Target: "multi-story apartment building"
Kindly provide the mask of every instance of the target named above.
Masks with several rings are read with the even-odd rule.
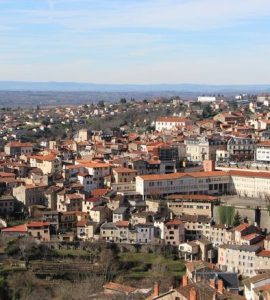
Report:
[[[59,193],[57,199],[57,210],[61,212],[76,211],[82,211],[82,204],[85,198],[85,195],[83,194],[76,194],[78,193],[70,194],[63,194]]]
[[[256,146],[256,142],[255,140],[251,138],[233,137],[231,138],[230,138],[227,144],[227,150],[229,153],[231,160],[241,161],[244,160],[253,160]]]
[[[269,163],[270,161],[270,141],[261,141],[260,143],[256,145],[256,158],[255,156],[256,161],[264,163]]]
[[[33,144],[31,143],[25,143],[16,141],[12,141],[12,142],[7,143],[4,148],[5,153],[9,155],[14,156],[18,155],[19,156],[24,154],[28,154],[28,155],[32,153],[33,151]]]
[[[202,215],[182,215],[180,218],[183,223],[184,223],[185,231],[185,237],[187,241],[196,240],[200,239],[203,236],[209,236],[210,229],[211,225],[211,222],[212,218]]]
[[[227,146],[226,147],[226,142],[224,139],[211,137],[203,136],[204,137],[189,138],[185,140],[186,148],[186,155],[189,161],[200,162],[206,160],[216,160],[216,151],[219,150],[225,150]]]
[[[113,168],[112,172],[113,182],[118,183],[126,183],[135,182],[135,179],[137,175],[137,171],[129,168],[125,168],[120,167],[116,168]]]
[[[226,226],[221,224],[217,224],[215,225],[211,225],[209,228],[208,233],[205,234],[206,238],[210,241],[212,242],[214,247],[217,247],[223,244],[230,243],[233,241],[233,237],[234,235],[232,230]]]
[[[176,216],[180,216],[184,214],[187,215],[204,215],[210,217],[212,217],[213,213],[213,207],[219,203],[219,198],[217,197],[212,196],[208,195],[201,195],[195,194],[197,195],[171,195],[167,197],[167,206]]]
[[[129,166],[130,166],[138,172],[138,175],[153,174],[157,174],[161,173],[161,164],[160,160],[149,160],[139,159],[135,159],[130,162],[129,161]]]
[[[261,246],[255,245],[235,245],[225,244],[220,246],[219,245],[218,258],[218,264],[221,270],[228,272],[235,272],[245,276],[255,276],[257,267],[257,263],[256,255],[262,250]]]

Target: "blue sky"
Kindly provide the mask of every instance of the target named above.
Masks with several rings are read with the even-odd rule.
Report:
[[[172,83],[249,84],[270,83],[270,0],[31,0],[0,0],[0,80],[47,81],[75,81],[101,83]]]

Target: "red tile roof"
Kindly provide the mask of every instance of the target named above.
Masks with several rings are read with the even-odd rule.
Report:
[[[131,169],[129,168],[119,167],[117,168],[113,168],[113,172],[114,171],[117,173],[137,173],[137,170]]]
[[[232,170],[228,171],[228,174],[232,176],[249,177],[266,178],[270,178],[270,172],[263,172],[249,171]]]
[[[11,227],[4,228],[0,231],[5,232],[12,232],[25,233],[27,232],[27,228],[26,224],[21,224],[23,225],[19,225]]]
[[[188,119],[181,117],[159,117],[158,119],[157,117],[157,122],[168,122],[175,123],[173,122],[177,123],[175,122],[179,123],[177,122],[186,123],[184,122],[188,121]]]
[[[270,257],[270,250],[263,250],[258,253],[257,252],[257,256],[259,256]]]
[[[104,188],[105,189],[94,189],[91,191],[91,195],[94,197],[98,197],[103,196],[107,194],[109,190]]]
[[[125,285],[112,282],[110,282],[108,283],[103,286],[104,289],[108,289],[113,290],[118,292],[127,293],[127,294],[132,293],[136,291],[136,288]]]
[[[178,225],[182,224],[182,221],[178,219],[172,219],[174,220],[170,220],[165,223],[166,227],[168,225]]]
[[[212,171],[210,172],[198,172],[180,173],[160,174],[142,175],[138,177],[142,178],[142,179],[147,181],[147,180],[151,181],[152,180],[166,180],[179,179],[185,177],[191,177],[195,178],[206,177],[214,177],[229,176],[229,173],[224,171]]]
[[[118,221],[117,223],[116,221],[116,226],[121,227],[128,227],[129,225],[129,221]]]
[[[249,227],[250,225],[248,223],[244,223],[242,224],[241,224],[234,229],[236,231],[240,231],[240,232]]]
[[[48,226],[51,224],[48,222],[42,222],[34,221],[32,222],[31,222],[25,225],[28,227],[26,228],[31,227],[39,227]]]

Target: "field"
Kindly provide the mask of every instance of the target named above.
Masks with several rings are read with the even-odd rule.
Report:
[[[122,275],[127,279],[141,279],[157,277],[164,275],[161,273],[166,273],[166,276],[171,277],[175,277],[180,278],[185,271],[185,266],[183,262],[179,260],[175,260],[171,257],[167,258],[161,255],[158,255],[154,253],[119,253],[119,261],[123,264],[123,268]]]

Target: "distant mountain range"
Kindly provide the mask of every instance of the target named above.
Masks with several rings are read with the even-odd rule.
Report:
[[[12,81],[0,81],[0,91],[50,91],[55,92],[59,91],[66,92],[127,92],[168,92],[170,91],[182,93],[257,93],[270,92],[270,85],[263,84],[261,85],[253,84],[255,85],[215,85],[193,84],[103,84],[68,82],[34,82]]]

